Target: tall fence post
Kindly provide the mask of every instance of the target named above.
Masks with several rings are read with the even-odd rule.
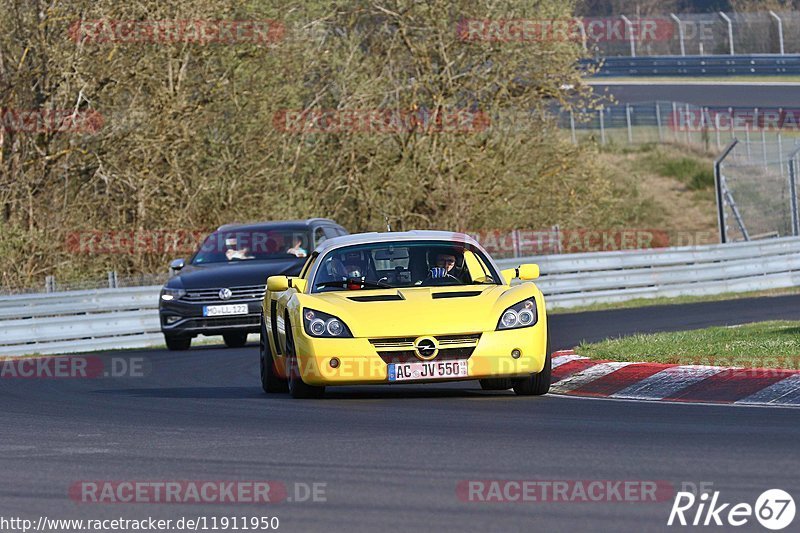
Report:
[[[685,39],[684,30],[681,22],[679,18],[674,14],[670,14],[670,16],[677,24],[680,43],[681,56],[686,56],[685,45]]]
[[[658,133],[659,142],[663,142],[662,121],[660,109],[660,104],[658,101],[655,103],[656,119],[657,123]]]
[[[781,162],[783,161],[783,155],[782,136],[779,132],[777,135],[778,147],[778,161]],[[783,165],[784,164],[780,164],[781,177],[785,176],[785,171]]]
[[[800,214],[798,211],[797,184],[797,157],[800,152],[800,147],[791,153],[788,163],[789,185],[792,233],[793,236],[800,236]]]
[[[751,145],[750,132],[749,125],[745,123],[745,134],[746,142],[747,158],[752,161]]]
[[[599,111],[599,119],[601,134],[601,144],[605,145],[606,144],[606,140],[604,124],[604,106],[601,105]]]
[[[678,143],[678,131],[677,124],[675,123],[678,119],[677,103],[673,101],[672,104],[672,114],[673,132],[674,142]]]
[[[631,118],[631,106],[628,104],[626,104],[626,122],[627,126],[628,140],[629,144],[633,143],[632,129]]]
[[[785,55],[784,42],[783,26],[782,19],[774,11],[770,10],[769,13],[777,22],[778,26],[779,50],[781,55]]]
[[[574,115],[574,114],[571,108],[569,112],[570,116],[570,122],[571,134],[572,142],[573,144],[577,144]]]
[[[714,161],[714,171],[716,200],[718,212],[718,220],[720,240],[723,244],[727,242],[727,234],[725,220],[723,192],[724,194],[724,186],[722,182],[722,164],[724,160],[734,148],[739,140],[732,140],[719,157]]]
[[[729,47],[730,51],[730,55],[735,55],[734,49],[733,30],[732,20],[723,12],[721,10],[719,13],[722,18],[726,21],[728,29]]]
[[[631,57],[636,57],[635,42],[635,37],[633,29],[633,26],[631,22],[625,15],[620,15],[621,18],[625,24],[626,28],[628,32],[630,47]]]

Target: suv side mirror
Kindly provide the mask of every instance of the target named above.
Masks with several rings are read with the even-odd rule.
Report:
[[[179,258],[172,261],[169,266],[171,270],[175,271],[179,271],[185,267],[185,261],[183,258]]]

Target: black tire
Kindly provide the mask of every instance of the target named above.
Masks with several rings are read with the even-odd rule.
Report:
[[[543,368],[541,372],[532,374],[528,377],[519,380],[515,380],[513,387],[515,394],[522,396],[535,396],[547,394],[550,388],[552,367],[551,358],[551,351],[549,329],[547,335],[546,351],[547,351]]]
[[[291,331],[290,323],[288,317],[285,319],[286,335],[286,359],[288,382],[288,389],[291,396],[297,399],[311,399],[320,398],[324,395],[325,387],[314,386],[306,384],[302,379],[298,366],[296,354]]]
[[[236,332],[232,333],[226,333],[222,335],[225,343],[227,347],[232,348],[240,348],[246,345],[248,336],[247,332]]]
[[[260,370],[260,376],[262,388],[265,393],[284,393],[288,392],[288,384],[286,380],[280,378],[275,371],[274,362],[267,335],[266,325],[262,315],[261,322],[261,328],[259,348]]]
[[[490,390],[494,391],[501,390],[507,390],[513,388],[513,380],[509,378],[489,378],[485,379],[480,379],[479,381],[480,385],[483,390]]]
[[[170,335],[164,334],[165,342],[168,349],[172,351],[184,351],[189,349],[191,345],[192,338],[187,336],[180,336]]]

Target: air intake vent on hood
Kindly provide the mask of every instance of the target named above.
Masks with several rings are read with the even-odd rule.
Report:
[[[433,299],[447,298],[472,297],[480,295],[483,291],[460,291],[456,292],[447,292],[433,293],[432,296]]]
[[[356,296],[348,297],[348,299],[358,302],[369,302],[390,301],[394,301],[403,300],[404,298],[398,294],[389,294],[385,295],[374,295]]]

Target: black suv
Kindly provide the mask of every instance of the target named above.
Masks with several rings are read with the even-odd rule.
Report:
[[[160,324],[169,350],[185,350],[190,347],[192,338],[198,335],[222,335],[227,347],[240,347],[246,345],[248,333],[260,332],[260,315],[267,277],[274,275],[298,275],[307,258],[316,246],[325,239],[348,234],[344,228],[330,219],[315,218],[307,220],[226,225],[209,235],[187,263],[182,259],[175,259],[170,266],[175,275],[169,279],[162,289],[159,300]]]

